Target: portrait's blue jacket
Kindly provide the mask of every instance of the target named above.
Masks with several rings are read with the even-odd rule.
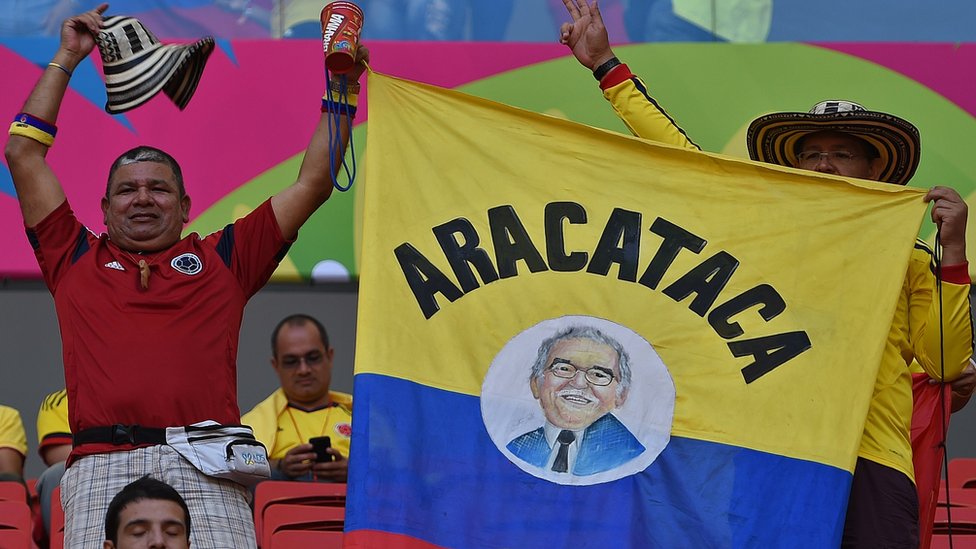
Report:
[[[614,415],[607,413],[589,426],[585,431],[574,463],[569,473],[579,476],[589,475],[607,471],[625,463],[642,453],[646,449]],[[546,467],[552,448],[548,445],[544,433],[545,428],[541,427],[513,439],[507,446],[508,450],[521,459],[537,467]]]

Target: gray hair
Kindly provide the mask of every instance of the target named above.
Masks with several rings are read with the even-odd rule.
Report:
[[[561,341],[572,339],[586,339],[609,346],[618,354],[618,366],[620,377],[617,389],[618,396],[622,394],[629,388],[631,381],[631,370],[629,360],[629,356],[620,343],[611,337],[605,334],[598,329],[590,326],[572,326],[557,333],[541,343],[535,360],[533,364],[530,379],[540,383],[548,366],[547,359],[554,346]]]
[[[112,178],[118,169],[126,165],[141,162],[154,162],[166,165],[172,170],[181,197],[186,195],[182,172],[180,167],[176,160],[170,155],[160,149],[151,146],[141,145],[123,153],[111,165],[106,186],[106,198],[109,198],[111,182]]]

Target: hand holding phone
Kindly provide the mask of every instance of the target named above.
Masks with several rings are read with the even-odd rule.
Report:
[[[326,451],[331,447],[331,441],[329,436],[310,437],[309,442],[312,446],[313,450],[316,455],[315,462],[333,462],[334,456]]]

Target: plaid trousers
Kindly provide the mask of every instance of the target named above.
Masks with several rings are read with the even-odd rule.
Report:
[[[250,493],[245,487],[233,482],[207,476],[200,472],[169,446],[159,445],[139,449],[86,456],[79,459],[66,470],[61,482],[61,500],[65,513],[65,548],[100,549],[105,539],[105,519],[108,506],[113,497],[127,484],[146,475],[167,483],[177,490],[185,500],[190,511],[191,525],[190,539],[191,547],[222,549],[256,549],[256,544],[252,513],[249,506]]]

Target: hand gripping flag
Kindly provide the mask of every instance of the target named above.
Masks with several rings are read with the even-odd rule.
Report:
[[[421,84],[371,73],[353,436],[346,524],[348,547],[476,547],[837,547],[856,454],[883,346],[923,212],[922,190],[850,180],[665,146]]]

